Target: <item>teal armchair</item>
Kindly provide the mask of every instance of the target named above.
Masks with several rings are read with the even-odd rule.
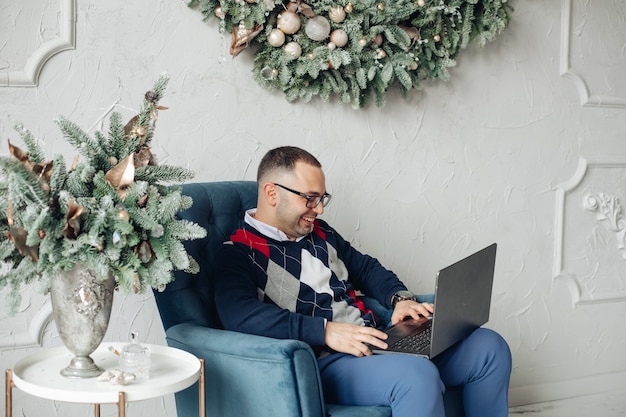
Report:
[[[229,182],[194,183],[183,185],[183,194],[193,197],[193,207],[179,214],[180,218],[198,223],[207,230],[207,238],[186,242],[186,250],[200,265],[200,274],[194,275],[177,270],[174,281],[162,292],[155,291],[154,295],[165,330],[167,345],[187,351],[205,360],[205,382],[206,417],[391,417],[390,407],[360,407],[329,404],[324,402],[317,360],[310,346],[298,340],[281,340],[223,330],[214,303],[214,266],[219,247],[241,223],[245,211],[256,206],[257,188],[254,181],[234,181]],[[178,417],[197,417],[199,412],[197,384],[175,395]],[[444,398],[447,417],[462,416],[462,391],[458,388],[447,391]]]

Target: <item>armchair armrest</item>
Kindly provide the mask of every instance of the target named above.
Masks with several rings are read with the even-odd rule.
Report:
[[[306,343],[295,340],[281,340],[200,326],[187,323],[173,326],[166,331],[167,345],[187,351],[205,360],[205,370],[206,414],[224,417],[229,416],[257,415],[261,406],[265,415],[291,417],[295,416],[312,417],[320,417],[324,415],[323,397],[317,361],[312,350]],[[179,417],[192,417],[198,416],[197,385],[177,395],[177,408]]]

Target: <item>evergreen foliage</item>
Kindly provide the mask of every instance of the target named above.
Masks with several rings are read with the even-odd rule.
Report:
[[[39,280],[45,289],[60,271],[83,265],[91,269],[102,279],[112,272],[119,288],[125,293],[142,291],[148,288],[162,289],[172,278],[172,271],[178,269],[197,272],[197,264],[186,252],[181,241],[202,238],[207,232],[197,224],[177,219],[176,213],[192,206],[191,198],[182,195],[179,184],[193,177],[193,173],[183,168],[156,164],[150,148],[158,112],[166,108],[158,105],[169,78],[163,74],[146,95],[140,113],[124,126],[119,113],[111,114],[108,133],[96,132],[92,137],[71,121],[60,117],[56,122],[63,135],[74,147],[80,156],[68,171],[64,158],[58,155],[47,162],[39,143],[20,123],[15,127],[26,146],[26,152],[9,143],[10,156],[0,156],[0,288],[8,288],[8,310],[13,313],[21,301],[20,288],[24,284]]]
[[[220,31],[233,33],[233,43],[242,38],[255,49],[253,74],[257,81],[268,88],[282,91],[289,101],[300,100],[306,102],[316,95],[327,101],[332,95],[356,108],[365,106],[372,93],[378,106],[384,105],[386,91],[396,85],[405,96],[412,89],[420,89],[424,80],[438,78],[447,81],[450,75],[448,69],[455,65],[458,52],[473,42],[482,48],[507,28],[513,8],[504,0],[304,0],[189,0],[188,5],[199,9],[205,20],[218,18]],[[347,33],[348,43],[340,48],[326,37],[321,41],[312,40],[306,33],[306,27],[312,17],[323,16],[330,24],[330,32],[339,29]],[[297,10],[301,20],[301,28],[293,34],[285,33],[285,43],[273,47],[268,39],[273,30],[277,29],[279,16],[287,10]],[[286,45],[295,42],[301,47],[301,53],[286,50]],[[261,33],[249,41],[250,33],[259,28]],[[338,14],[346,16],[342,19],[334,17]]]

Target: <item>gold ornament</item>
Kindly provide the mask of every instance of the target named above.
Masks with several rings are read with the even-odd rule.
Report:
[[[284,46],[284,50],[286,55],[293,59],[297,59],[301,56],[302,50],[301,46],[297,43],[297,42],[293,41],[288,43]]]
[[[249,46],[250,42],[260,33],[263,28],[263,25],[257,25],[252,29],[247,29],[243,21],[241,21],[237,27],[233,27],[232,34],[232,40],[230,49],[230,53],[234,58],[245,49]]]
[[[380,11],[384,11],[385,7],[384,3],[378,3],[377,5],[377,9]]]
[[[45,231],[40,229],[37,233],[39,238],[42,239],[44,239],[46,235],[46,232]]]
[[[425,0],[417,0],[416,5],[419,7],[423,7],[425,4]]]
[[[344,47],[348,42],[348,36],[346,32],[342,29],[335,29],[330,35],[330,41],[340,48]]]
[[[328,13],[330,20],[335,23],[340,23],[344,21],[346,16],[346,12],[343,7],[339,6],[332,6]]]
[[[441,38],[439,34],[435,34],[437,35],[434,35],[433,40],[436,42],[440,42],[441,40]]]
[[[226,14],[221,6],[219,6],[214,9],[214,15],[219,18],[223,20],[226,16]]]
[[[383,41],[383,37],[382,34],[377,34],[372,41],[374,45],[379,46],[381,45]]]
[[[297,13],[287,10],[278,15],[277,22],[277,27],[285,34],[290,35],[296,33],[300,29],[301,25],[301,21],[300,17]]]
[[[351,13],[353,11],[353,7],[352,3],[347,3],[344,9],[347,13]]]
[[[283,45],[285,41],[285,33],[279,29],[274,29],[268,34],[267,39],[269,44],[275,47],[279,47]]]
[[[116,214],[117,218],[124,221],[128,222],[130,219],[130,213],[124,208],[120,208]]]
[[[367,45],[367,39],[365,37],[361,37],[363,38],[359,39],[359,44],[362,48],[363,47]]]
[[[313,53],[307,53],[306,57],[310,60],[316,59],[315,58],[315,54]]]
[[[383,49],[379,49],[375,52],[377,52],[377,59],[382,59],[386,57],[387,56],[386,52]]]

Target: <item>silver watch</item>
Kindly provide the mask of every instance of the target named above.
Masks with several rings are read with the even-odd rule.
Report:
[[[405,290],[402,290],[397,292],[392,296],[391,301],[392,307],[396,308],[395,307],[396,305],[399,301],[410,300],[414,300],[415,295],[409,291]]]

